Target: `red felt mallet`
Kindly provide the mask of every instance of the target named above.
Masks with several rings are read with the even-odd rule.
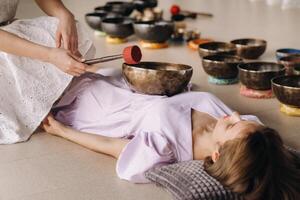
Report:
[[[130,64],[138,64],[140,61],[142,57],[142,54],[140,49],[138,46],[134,45],[135,46],[129,46],[123,49],[123,53],[122,54],[107,56],[99,58],[87,60],[86,60],[82,63],[89,65],[105,62],[112,61],[112,60],[121,59],[123,58],[125,63]]]
[[[172,5],[170,9],[171,14],[174,15],[182,14],[188,16],[194,16],[196,15],[209,17],[213,17],[213,14],[209,13],[201,12],[197,12],[182,10],[181,9],[178,5]]]

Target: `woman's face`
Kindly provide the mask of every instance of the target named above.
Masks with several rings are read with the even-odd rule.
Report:
[[[218,145],[223,145],[226,141],[245,136],[248,133],[254,132],[255,131],[261,127],[261,125],[256,122],[252,121],[250,121],[242,120],[237,112],[234,112],[231,116],[227,116],[223,118],[218,119],[218,120],[213,132],[213,138]]]

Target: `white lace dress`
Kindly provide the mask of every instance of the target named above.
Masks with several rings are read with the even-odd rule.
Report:
[[[42,120],[47,114],[51,108],[54,102],[58,99],[70,82],[73,77],[61,71],[54,65],[25,57],[21,57],[1,52],[0,53],[0,144],[9,144],[27,140],[39,125]],[[24,20],[18,20],[9,25],[0,28],[17,35],[28,40],[42,45],[55,47],[55,33],[57,28],[58,20],[52,17],[41,17],[36,19]],[[79,46],[79,50],[84,57],[89,58],[93,57],[95,50],[90,39],[88,38],[86,33],[78,26]]]

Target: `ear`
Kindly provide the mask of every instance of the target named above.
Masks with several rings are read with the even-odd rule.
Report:
[[[218,150],[217,150],[213,152],[211,157],[214,163],[218,160],[220,155]]]

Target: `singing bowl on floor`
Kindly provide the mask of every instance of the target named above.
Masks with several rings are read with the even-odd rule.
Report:
[[[281,76],[285,74],[285,68],[283,65],[275,63],[269,62],[251,62],[249,63],[243,63],[238,65],[239,73],[239,78],[242,84],[243,84],[248,88],[256,90],[267,90],[271,89],[271,79],[277,76]]]
[[[248,59],[256,59],[260,57],[265,51],[267,46],[267,42],[265,40],[249,38],[243,38],[245,39],[240,39],[232,40],[231,43],[235,45],[237,49],[237,55],[243,58]]]
[[[152,95],[164,95],[171,96],[178,93],[182,92],[187,86],[191,79],[193,71],[192,67],[187,65],[179,64],[168,63],[156,62],[142,62],[138,64],[131,65],[124,63],[122,69],[122,74],[128,85],[133,91],[140,93]]]
[[[120,14],[124,16],[129,16],[135,8],[135,5],[131,2],[115,1],[110,1],[105,4],[105,6],[109,7],[109,11],[112,12],[114,12]]]
[[[235,55],[237,52],[237,50],[234,44],[221,42],[206,42],[208,43],[201,44],[199,45],[198,50],[200,57],[204,57],[205,56],[217,54],[219,53],[231,55]]]
[[[93,13],[87,13],[85,16],[85,20],[86,22],[92,29],[102,31],[102,27],[101,26],[102,20],[107,14],[107,12],[98,12],[100,13],[95,12]]]
[[[285,66],[286,70],[286,75],[293,75],[294,73],[294,69],[298,67],[299,69],[300,65],[300,56],[294,55],[292,56],[288,56],[280,58],[278,62],[279,63]]]
[[[149,21],[145,22],[136,22],[133,24],[135,35],[142,40],[147,42],[156,43],[163,43],[170,39],[174,31],[174,23],[170,21]]]
[[[101,24],[102,28],[103,31],[108,35],[112,37],[119,38],[126,38],[134,33],[133,29],[132,20],[127,18],[117,17],[109,17],[103,19]]]
[[[209,75],[216,78],[223,79],[232,79],[237,77],[238,75],[238,70],[237,66],[244,61],[240,57],[229,55],[221,55],[215,54],[217,55],[212,55],[203,57],[202,61],[202,65],[205,72]]]
[[[274,94],[279,101],[284,104],[287,105],[294,107],[300,108],[300,76],[299,76],[293,75],[295,76],[282,76],[272,79],[272,89]]]
[[[277,60],[279,60],[283,57],[294,55],[296,55],[300,56],[300,49],[287,48],[284,48],[276,50],[276,56]]]

